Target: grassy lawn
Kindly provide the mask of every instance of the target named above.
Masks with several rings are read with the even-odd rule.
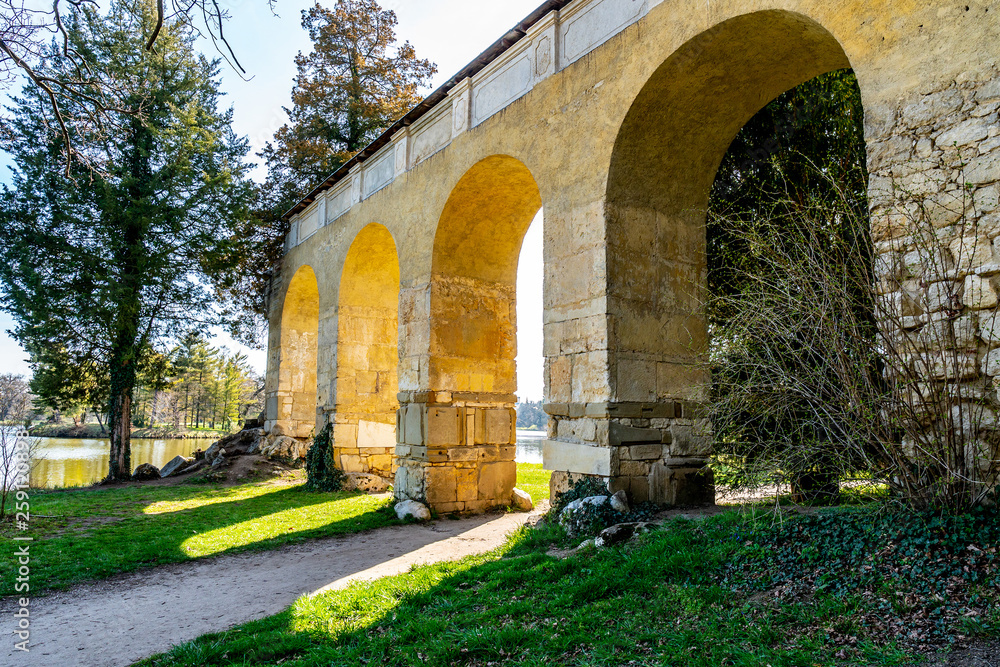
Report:
[[[930,632],[948,612],[939,615],[907,597],[910,593],[937,594],[922,573],[910,575],[900,563],[936,563],[940,552],[927,557],[890,553],[853,539],[844,526],[871,524],[869,516],[836,513],[819,521],[790,519],[784,525],[734,512],[697,522],[680,519],[623,547],[586,551],[562,560],[546,554],[554,529],[521,532],[502,550],[489,555],[414,569],[406,574],[300,600],[283,613],[196,640],[137,664],[147,667],[282,665],[300,667],[338,665],[557,665],[606,666],[643,665],[781,667],[915,664],[920,658],[909,631]],[[981,591],[973,585],[955,599],[990,594],[971,634],[994,637],[1000,629],[1000,612],[996,608],[997,564],[983,558],[967,566],[980,577]],[[823,532],[819,539],[794,537],[797,529]],[[996,541],[994,529],[962,534]],[[864,586],[866,575],[880,580],[874,589]],[[930,649],[948,645],[945,634]],[[967,618],[960,602],[954,618]],[[892,624],[902,620],[902,628],[891,632]]]
[[[47,492],[34,490],[31,495],[31,518],[29,534],[35,539],[32,549],[32,590],[60,589],[85,580],[99,579],[149,566],[185,561],[228,552],[271,549],[289,543],[382,527],[396,522],[389,500],[358,494],[326,494],[306,491],[302,484],[257,483],[223,488],[203,485],[156,486]],[[0,568],[4,572],[0,587],[2,596],[14,593],[14,549],[5,549],[0,556]],[[14,531],[10,522],[0,526],[0,539],[9,540]]]
[[[306,491],[301,481],[293,483],[265,482],[228,487],[214,485],[134,486],[121,488],[31,492],[30,536],[36,541],[32,549],[32,590],[36,592],[63,588],[79,582],[100,579],[141,568],[184,561],[237,551],[264,550],[310,539],[364,531],[398,523],[392,510],[392,501],[360,494],[331,494]],[[536,500],[547,498],[549,473],[541,469],[541,465],[518,464],[519,485]],[[0,595],[14,594],[15,559],[13,548],[0,552]],[[9,540],[15,531],[11,522],[0,523],[0,540]]]
[[[517,481],[516,486],[530,495],[533,501],[536,505],[542,500],[547,500],[549,497],[549,480],[551,476],[551,471],[546,471],[542,469],[542,464],[537,464],[517,463]]]

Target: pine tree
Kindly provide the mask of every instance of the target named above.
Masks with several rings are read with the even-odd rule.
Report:
[[[393,11],[384,9],[374,0],[338,0],[331,9],[317,3],[303,13],[302,24],[313,43],[313,51],[296,56],[297,74],[292,94],[292,107],[284,109],[291,120],[277,131],[274,140],[260,154],[269,167],[267,181],[258,189],[254,219],[241,233],[253,242],[254,252],[246,254],[240,270],[227,275],[216,286],[229,308],[230,329],[235,338],[251,345],[261,338],[261,324],[266,318],[266,301],[272,271],[280,262],[287,225],[282,216],[290,208],[421,101],[421,93],[437,70],[433,63],[417,57],[414,47],[408,42],[397,44],[395,30],[398,19]]]
[[[127,479],[131,473],[130,442],[132,402],[143,355],[188,326],[211,322],[215,314],[207,285],[214,275],[234,269],[240,248],[235,232],[250,193],[245,179],[247,142],[231,132],[232,111],[219,111],[218,63],[194,54],[195,33],[182,23],[166,22],[152,52],[143,47],[153,19],[148,3],[138,1],[131,5],[113,4],[106,16],[87,5],[67,18],[68,39],[86,61],[97,83],[111,81],[127,92],[127,108],[142,107],[142,116],[127,114],[116,120],[118,130],[98,143],[87,140],[88,124],[74,124],[73,108],[65,110],[69,127],[88,149],[87,162],[101,169],[76,168],[69,177],[59,168],[64,138],[55,130],[51,110],[35,89],[28,88],[16,99],[2,145],[16,165],[12,186],[4,186],[0,225],[0,295],[2,306],[16,319],[15,337],[30,350],[65,350],[71,368],[81,360],[94,360],[106,373],[111,450],[109,480]],[[51,58],[44,74],[58,81],[76,75],[61,59]]]

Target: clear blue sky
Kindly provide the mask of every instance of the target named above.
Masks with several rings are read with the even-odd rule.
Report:
[[[288,106],[295,69],[293,60],[298,51],[309,51],[312,45],[300,24],[301,11],[314,3],[297,0],[277,0],[275,17],[264,0],[223,0],[232,15],[226,29],[237,56],[252,78],[245,82],[232,68],[224,67],[222,87],[234,109],[235,132],[249,137],[255,153],[287,119],[282,107]],[[487,3],[474,0],[383,0],[382,7],[396,11],[399,19],[397,38],[412,42],[419,56],[434,61],[440,68],[432,87],[444,82],[539,5],[541,0],[508,0]],[[536,400],[542,397],[541,317],[541,225],[535,223],[525,241],[519,273],[518,334],[518,372],[521,397]],[[29,373],[25,353],[5,332],[14,325],[9,315],[0,313],[0,373]],[[265,352],[240,347],[220,332],[215,344],[246,351],[259,371],[265,368]],[[205,52],[211,52],[211,44],[205,44]]]

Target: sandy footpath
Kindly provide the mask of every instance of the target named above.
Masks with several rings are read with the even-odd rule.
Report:
[[[14,651],[13,623],[14,599],[0,597],[0,614],[6,646],[0,647],[1,664],[50,667],[126,665],[199,636],[280,612],[301,595],[407,571],[412,565],[451,560],[492,550],[503,543],[507,534],[538,514],[506,514],[383,528],[369,532],[319,540],[265,552],[230,555],[145,570],[89,585],[83,585],[31,601],[31,652]]]

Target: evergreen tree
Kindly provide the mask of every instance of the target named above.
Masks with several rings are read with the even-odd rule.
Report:
[[[374,0],[338,0],[332,8],[317,4],[303,12],[302,25],[314,43],[312,52],[296,56],[297,75],[292,93],[292,107],[284,109],[291,120],[276,132],[274,140],[259,154],[266,160],[269,175],[258,191],[253,219],[241,233],[253,243],[253,252],[246,254],[240,270],[223,276],[216,288],[228,307],[231,334],[251,346],[262,338],[270,278],[280,262],[287,225],[283,216],[290,208],[421,101],[421,91],[437,71],[434,63],[418,58],[411,43],[397,44],[395,30],[398,19],[393,11],[384,9]]]
[[[88,147],[87,163],[101,165],[97,171],[79,167],[69,177],[58,167],[64,139],[54,128],[51,108],[32,87],[15,100],[3,146],[15,163],[13,185],[3,188],[0,233],[0,288],[3,308],[16,318],[15,337],[30,351],[40,351],[35,363],[47,365],[46,350],[65,350],[68,369],[87,359],[101,366],[108,389],[107,408],[111,439],[110,480],[128,479],[131,471],[130,432],[133,396],[143,358],[156,343],[192,324],[210,322],[214,314],[206,285],[214,275],[234,268],[240,247],[234,235],[250,192],[245,181],[247,142],[231,132],[232,111],[219,111],[218,64],[195,54],[193,29],[179,22],[166,22],[152,51],[143,48],[154,18],[147,2],[114,3],[106,16],[87,5],[66,18],[68,39],[85,60],[98,86],[111,80],[126,93],[126,108],[142,107],[142,115],[124,114],[115,133],[90,142],[88,123],[75,124],[72,107],[65,116],[72,134]],[[45,75],[58,82],[77,75],[64,61],[54,57],[44,67]]]

